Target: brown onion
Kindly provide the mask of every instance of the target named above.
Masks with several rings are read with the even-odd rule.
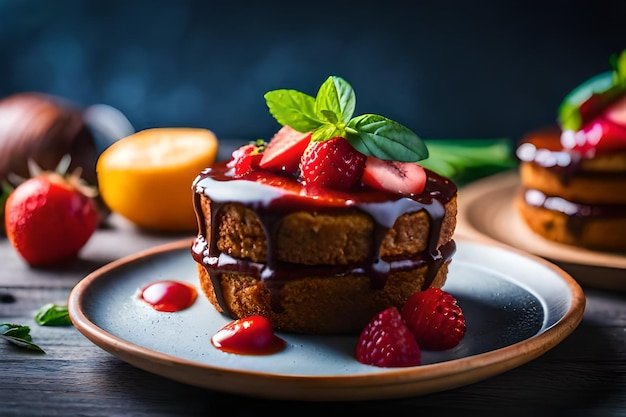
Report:
[[[0,181],[7,179],[10,172],[25,178],[29,177],[28,160],[32,159],[44,170],[54,170],[62,157],[68,153],[71,157],[70,173],[78,166],[82,167],[83,177],[89,184],[96,185],[97,181],[95,167],[98,154],[93,136],[86,125],[81,114],[81,110],[67,101],[57,97],[39,93],[27,92],[12,95],[0,100]]]

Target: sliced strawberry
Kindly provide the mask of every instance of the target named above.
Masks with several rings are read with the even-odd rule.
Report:
[[[311,142],[302,156],[300,167],[301,172],[300,175],[306,186],[317,186],[343,190],[349,189],[357,183],[362,175],[364,168],[366,157],[351,146],[347,140],[341,137],[335,137],[328,140],[320,142]]]
[[[226,352],[240,354],[254,354],[256,355],[274,353],[282,349],[285,345],[284,340],[275,335],[272,323],[265,317],[256,315],[230,322],[224,326],[212,337],[211,342],[215,347]]]
[[[429,289],[413,294],[406,302],[401,311],[402,317],[421,348],[433,350],[442,350],[449,349],[459,344],[466,332],[466,326],[464,314],[456,299],[450,294],[441,289],[429,288]]]
[[[408,327],[403,321],[399,311],[393,306],[376,315],[366,326],[360,334],[355,351],[356,358],[360,363],[381,367],[400,367],[415,366],[421,364],[421,354],[419,346]]]
[[[285,125],[276,133],[267,145],[260,163],[261,168],[273,171],[283,171],[292,174],[296,173],[299,167],[301,157],[309,142],[311,137],[311,133],[301,133]]]
[[[246,174],[259,167],[265,147],[264,143],[257,142],[241,146],[233,152],[231,161],[229,162],[229,166],[233,168],[235,176],[241,176]]]
[[[426,183],[427,177],[426,173],[423,167],[415,163],[383,160],[370,156],[368,156],[365,163],[365,167],[362,178],[362,183],[371,187],[407,195],[421,193],[424,189]]]

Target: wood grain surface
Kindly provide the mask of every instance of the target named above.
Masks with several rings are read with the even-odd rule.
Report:
[[[96,268],[122,256],[185,237],[181,235],[154,235],[137,230],[121,219],[112,216],[109,226],[98,230],[77,261],[57,270],[36,270],[25,265],[4,237],[0,238],[0,321],[31,326],[33,341],[46,350],[45,354],[32,353],[0,340],[0,416],[206,416],[226,412],[228,416],[293,415],[306,411],[310,413],[349,412],[358,415],[518,415],[609,416],[626,415],[626,294],[585,287],[587,305],[582,324],[563,342],[537,359],[520,367],[478,383],[444,392],[399,400],[348,402],[302,402],[266,400],[201,389],[169,380],[135,368],[95,346],[73,327],[46,327],[37,325],[33,320],[35,311],[49,302],[65,303],[72,288],[80,279]]]

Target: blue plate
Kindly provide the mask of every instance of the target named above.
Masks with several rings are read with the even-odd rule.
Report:
[[[185,383],[205,388],[265,398],[318,401],[376,399],[414,396],[469,384],[516,367],[541,355],[567,337],[581,321],[586,300],[579,285],[563,270],[539,258],[502,246],[492,246],[458,238],[456,252],[450,267],[445,289],[456,297],[466,316],[467,334],[458,347],[442,352],[422,351],[422,366],[403,368],[380,368],[361,364],[354,358],[355,336],[313,336],[278,333],[287,343],[287,348],[279,353],[267,356],[250,356],[225,353],[212,347],[210,339],[216,331],[231,320],[216,311],[202,295],[190,250],[191,240],[185,240],[151,249],[113,262],[88,275],[75,286],[69,298],[69,312],[75,327],[95,344],[124,361],[147,371]],[[199,291],[198,301],[190,308],[176,313],[157,312],[138,298],[139,291],[145,285],[165,278],[192,283]]]

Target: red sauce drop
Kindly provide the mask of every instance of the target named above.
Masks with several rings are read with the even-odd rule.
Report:
[[[165,280],[152,283],[144,287],[141,291],[141,298],[147,303],[152,306],[155,310],[165,312],[174,312],[186,309],[194,303],[197,297],[197,291],[192,285],[182,282],[171,280]]]
[[[285,341],[274,334],[273,326],[269,320],[261,316],[251,316],[246,318],[236,320],[227,324],[219,330],[211,339],[211,343],[217,348],[225,352],[230,353],[248,355],[267,355],[276,353],[282,350],[286,345]]]

